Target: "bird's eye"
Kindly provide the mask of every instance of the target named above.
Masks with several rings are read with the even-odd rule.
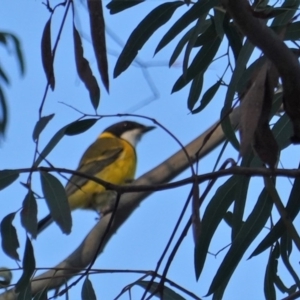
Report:
[[[128,124],[126,121],[123,125],[124,129],[125,128],[129,125]]]

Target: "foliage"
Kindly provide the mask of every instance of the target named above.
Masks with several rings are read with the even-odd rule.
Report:
[[[239,16],[230,0],[199,0],[193,4],[187,0],[161,3],[144,17],[130,35],[114,67],[114,77],[121,75],[134,61],[138,53],[156,31],[171,21],[175,12],[182,13],[166,31],[155,49],[155,55],[172,42],[177,42],[168,61],[171,67],[179,56],[183,56],[182,73],[170,92],[174,93],[188,86],[189,90],[187,105],[192,114],[203,113],[221,87],[226,87],[223,107],[219,114],[227,140],[239,151],[241,158],[241,167],[248,169],[250,173],[239,175],[232,173],[225,183],[219,187],[209,202],[200,221],[197,212],[208,192],[217,179],[208,177],[204,180],[211,180],[207,191],[193,197],[193,214],[187,228],[201,221],[201,232],[195,235],[194,264],[196,279],[200,281],[211,242],[220,223],[225,219],[232,231],[230,245],[208,289],[208,295],[213,295],[213,299],[221,299],[233,273],[251,246],[257,239],[270,219],[272,226],[253,252],[250,258],[269,250],[269,257],[266,266],[264,290],[266,299],[275,299],[276,293],[275,288],[291,295],[300,291],[299,276],[289,260],[294,244],[300,249],[300,239],[292,222],[299,215],[300,205],[298,198],[300,190],[299,173],[294,181],[285,208],[276,190],[276,171],[281,153],[285,148],[299,142],[300,114],[299,103],[294,98],[295,85],[291,84],[288,72],[294,72],[300,76],[298,61],[294,70],[289,69],[270,54],[264,44],[257,41],[239,20]],[[283,2],[253,1],[247,11],[258,25],[268,30],[254,33],[266,39],[270,36],[284,48],[292,62],[299,54],[300,24],[294,17],[300,5],[300,0],[287,0]],[[64,135],[72,135],[81,133],[93,126],[98,118],[97,113],[94,118],[78,120],[61,128],[35,158],[33,169],[40,172],[44,195],[52,214],[64,232],[71,232],[71,220],[65,193],[59,181],[45,170],[37,169]],[[103,11],[99,1],[88,1],[91,35],[99,73],[104,87],[109,90]],[[87,88],[93,108],[97,109],[100,99],[100,87],[84,54],[80,35],[73,21],[74,51],[78,75]],[[49,7],[51,15],[45,26],[42,39],[42,50],[43,64],[49,87],[55,90],[55,77],[54,62],[56,46],[51,44],[51,19],[55,9]],[[1,225],[2,246],[7,255],[18,260],[17,249],[19,245],[16,231],[12,224],[15,212],[3,218]],[[257,198],[249,215],[245,216],[245,208],[248,201],[249,183],[257,168],[262,172],[266,167],[269,172],[264,178],[265,185]],[[158,277],[155,271],[151,281],[140,280],[135,283],[151,293],[164,293],[165,299],[183,299],[173,289],[163,285],[168,281],[166,274],[160,278],[159,283],[153,281]],[[28,205],[35,207],[35,196],[30,185],[31,170],[27,184],[28,190],[21,213],[23,227],[35,238],[37,215],[32,217],[33,223],[25,218]],[[28,283],[35,266],[33,250],[28,239],[25,254],[29,261],[23,258],[24,272],[17,286],[23,293],[27,292],[24,282]],[[222,60],[223,64],[219,79],[205,91],[202,90],[207,70],[217,60]],[[122,1],[112,0],[107,6],[112,15],[144,2],[132,0]],[[0,174],[0,189],[5,188],[16,180],[21,170],[2,170]],[[54,115],[40,116],[33,133],[33,140],[38,145],[39,137]],[[236,135],[229,116],[240,101],[240,140]],[[281,279],[277,267],[280,259],[295,282],[287,288]],[[83,299],[96,297],[90,280],[86,277],[81,294]],[[276,208],[281,217],[273,224],[272,214]],[[64,3],[66,15],[74,2],[70,0]],[[0,76],[5,79],[5,74],[0,67]],[[192,177],[194,185],[201,183]],[[258,48],[263,50],[261,56]],[[19,54],[20,66],[22,60]]]
[[[16,35],[8,32],[0,31],[0,41],[1,47],[7,48],[7,51],[13,50],[15,56],[18,63],[21,75],[24,75],[25,71],[24,57],[23,56],[20,42]],[[1,114],[0,121],[0,135],[4,136],[8,121],[8,114],[7,101],[4,90],[4,87],[10,85],[10,80],[7,72],[0,63],[0,116]]]

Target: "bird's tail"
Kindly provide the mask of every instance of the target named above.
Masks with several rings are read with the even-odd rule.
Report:
[[[48,215],[38,222],[37,234],[41,233],[44,229],[48,227],[53,221],[53,220],[50,214]]]

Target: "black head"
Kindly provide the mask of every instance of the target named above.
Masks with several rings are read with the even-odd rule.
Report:
[[[136,122],[132,121],[121,121],[110,126],[104,130],[104,132],[108,132],[113,134],[118,137],[120,137],[126,132],[132,131],[136,129],[142,133],[145,133],[155,128],[154,126],[146,126]]]
[[[143,134],[155,128],[154,126],[146,126],[136,122],[132,121],[123,121],[112,125],[104,130],[104,132],[108,132],[116,136],[117,137],[127,140],[129,142],[134,146],[136,145],[136,144],[140,139]]]

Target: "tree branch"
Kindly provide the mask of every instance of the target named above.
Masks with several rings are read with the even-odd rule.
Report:
[[[34,295],[45,288],[48,289],[57,289],[64,284],[71,278],[82,270],[86,268],[96,255],[100,254],[109,240],[113,235],[127,219],[145,198],[152,193],[148,191],[142,192],[127,193],[122,196],[110,229],[107,233],[107,226],[113,213],[109,213],[100,219],[76,250],[54,268],[63,269],[58,271],[50,270],[36,277],[32,281],[31,286],[32,294]],[[182,149],[158,166],[153,169],[142,176],[133,183],[133,186],[145,185],[157,185],[169,182],[179,174],[190,166],[190,164]],[[225,137],[222,129],[218,122],[217,122],[197,138],[186,146],[185,148],[193,162],[203,157],[225,140]],[[12,288],[6,292],[0,295],[0,300],[8,300],[17,299],[17,295]],[[231,113],[230,117],[233,127],[237,127],[239,120],[239,108],[237,108]],[[99,243],[105,235],[105,239],[102,244],[103,245],[98,254],[96,254]],[[206,137],[210,133],[210,137],[206,142]],[[214,131],[211,135],[212,129]],[[200,152],[197,151],[202,148]]]
[[[291,119],[294,129],[294,137],[292,137],[292,142],[300,143],[300,103],[299,99],[300,91],[300,68],[299,63],[296,57],[278,35],[261,20],[253,16],[252,12],[252,8],[247,0],[221,0],[221,2],[232,17],[240,29],[254,45],[260,48],[277,69],[282,79],[284,108]],[[284,24],[282,25],[289,26]]]

